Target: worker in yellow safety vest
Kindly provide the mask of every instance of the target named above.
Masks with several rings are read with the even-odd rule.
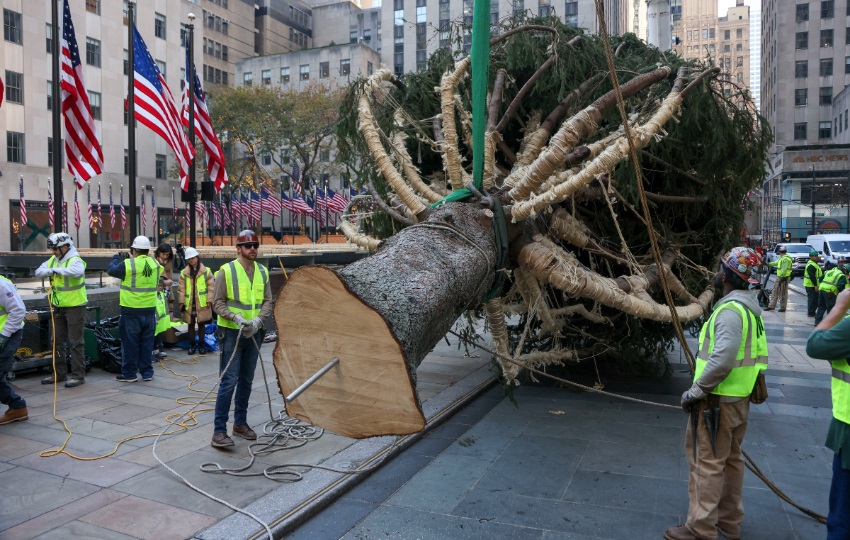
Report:
[[[721,268],[715,278],[715,287],[721,291],[721,298],[700,333],[696,368],[693,385],[681,396],[682,408],[691,415],[686,436],[686,455],[690,470],[688,488],[690,503],[685,525],[665,530],[664,538],[668,540],[700,540],[716,538],[718,531],[731,540],[741,538],[741,527],[744,517],[742,494],[745,467],[741,447],[747,427],[750,397],[760,372],[767,367],[767,343],[760,308],[754,291],[749,291],[749,283],[759,283],[752,275],[753,268],[762,265],[761,256],[747,247],[735,247],[723,256]]]
[[[781,245],[778,250],[780,258],[767,264],[772,267],[777,267],[777,277],[771,295],[770,305],[764,311],[771,311],[776,307],[777,301],[781,299],[779,312],[783,312],[787,309],[788,286],[792,276],[792,271],[793,259],[787,255],[787,248]]]
[[[0,276],[0,403],[10,407],[0,419],[0,425],[28,420],[28,411],[26,402],[21,396],[17,395],[7,380],[6,374],[13,371],[14,356],[21,343],[23,331],[24,319],[26,312],[23,300],[14,284],[5,277]]]
[[[807,315],[810,317],[815,317],[819,299],[819,284],[823,277],[823,270],[818,263],[819,261],[819,253],[813,250],[809,252],[810,258],[804,270],[804,278],[803,282],[807,295]]]
[[[156,324],[159,284],[163,268],[157,261],[149,256],[151,245],[149,238],[142,236],[137,236],[131,245],[130,253],[116,253],[107,270],[108,274],[121,280],[120,284],[119,301],[121,309],[121,316],[119,320],[119,331],[122,343],[122,373],[115,378],[120,382],[131,383],[138,381],[137,373],[141,374],[144,381],[151,381],[154,375],[152,357]]]
[[[819,302],[815,314],[815,325],[819,324],[823,319],[825,314],[831,310],[835,304],[838,294],[846,288],[847,282],[847,274],[850,269],[850,265],[842,263],[839,266],[831,268],[825,272],[819,286]]]
[[[227,422],[235,391],[233,434],[248,440],[256,440],[256,434],[247,423],[247,407],[260,348],[265,333],[263,321],[272,316],[272,300],[268,270],[256,261],[259,244],[258,236],[251,230],[243,230],[237,237],[237,258],[221,267],[216,274],[212,300],[213,309],[218,316],[217,321],[220,331],[219,338],[221,345],[220,371],[221,375],[215,408],[214,429],[211,445],[218,448],[233,446],[234,442],[227,434]]]
[[[54,374],[42,379],[41,384],[51,384],[64,382],[65,387],[74,387],[84,384],[85,380],[84,327],[87,298],[85,283],[86,262],[80,257],[69,234],[62,232],[50,234],[47,245],[54,254],[35,271],[36,277],[49,279],[51,288],[49,298],[53,314],[53,325],[54,343],[53,366]],[[71,358],[71,371],[68,375],[65,357],[66,344],[70,346]]]

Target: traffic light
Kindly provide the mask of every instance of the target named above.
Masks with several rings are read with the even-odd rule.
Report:
[[[791,239],[791,233],[789,232],[785,232],[784,235],[784,237],[786,241]]]

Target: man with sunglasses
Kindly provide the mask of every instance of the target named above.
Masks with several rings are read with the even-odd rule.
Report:
[[[42,379],[41,384],[65,383],[65,387],[74,387],[85,384],[84,328],[87,299],[85,284],[85,274],[86,264],[79,255],[70,236],[63,231],[49,235],[47,244],[54,254],[35,271],[35,275],[40,278],[49,278],[51,289],[49,300],[54,312],[54,374]],[[71,373],[67,374],[66,355],[66,343],[70,344],[71,358]]]
[[[247,409],[261,344],[264,337],[263,320],[272,316],[272,301],[268,270],[256,262],[259,243],[257,235],[251,230],[243,230],[237,237],[237,259],[223,265],[216,274],[212,298],[213,310],[218,314],[217,323],[220,330],[221,351],[220,366],[221,379],[215,406],[214,429],[211,445],[218,448],[233,446],[235,442],[228,436],[227,427],[230,406],[235,396],[233,434],[248,440],[256,440],[257,436],[247,423]]]

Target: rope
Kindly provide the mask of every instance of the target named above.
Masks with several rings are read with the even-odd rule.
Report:
[[[526,366],[507,356],[490,349],[449,329],[451,334],[468,344],[501,359],[526,369],[535,374],[575,388],[613,398],[636,403],[681,411],[681,407],[631,397],[613,393],[594,387],[588,386],[553,375],[537,369],[531,366]],[[742,449],[746,467],[780,498],[803,513],[821,523],[826,524],[826,517],[814,511],[795,502],[770,480],[764,474],[748,454]]]

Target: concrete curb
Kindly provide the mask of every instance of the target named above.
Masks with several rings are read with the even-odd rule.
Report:
[[[343,494],[354,487],[386,462],[414,444],[495,383],[496,379],[490,364],[483,366],[463,379],[422,404],[427,423],[421,432],[398,439],[394,437],[382,437],[360,440],[319,464],[336,469],[370,469],[362,474],[343,475],[339,473],[318,469],[312,469],[305,473],[301,481],[284,485],[250,504],[245,509],[268,524],[275,538],[280,538],[311,518]],[[207,529],[196,534],[193,538],[200,540],[230,540],[236,538],[252,539],[266,537],[266,532],[256,521],[240,513],[234,513]]]

